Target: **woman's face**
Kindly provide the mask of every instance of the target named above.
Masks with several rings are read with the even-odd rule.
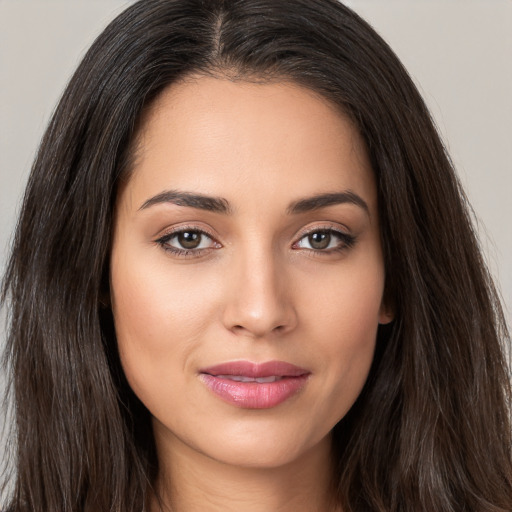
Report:
[[[372,361],[378,324],[392,319],[383,304],[384,270],[379,236],[376,185],[363,142],[351,123],[325,100],[310,91],[290,83],[252,84],[199,76],[169,87],[146,114],[137,138],[138,150],[133,173],[118,195],[111,262],[111,297],[120,356],[129,385],[151,413],[157,445],[172,450],[185,449],[229,464],[268,467],[277,467],[329,442],[331,428],[347,413],[362,389]]]

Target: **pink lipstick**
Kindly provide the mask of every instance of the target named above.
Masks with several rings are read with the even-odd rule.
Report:
[[[240,408],[263,409],[275,407],[289,398],[303,388],[310,374],[308,370],[299,367],[282,361],[270,361],[259,364],[246,361],[234,361],[202,369],[200,373],[200,379],[211,391],[225,401]]]

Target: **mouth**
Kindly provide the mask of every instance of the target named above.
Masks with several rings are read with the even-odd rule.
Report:
[[[239,382],[250,382],[265,383],[274,382],[282,379],[287,377],[273,375],[273,376],[254,378],[241,375],[215,375],[215,377],[220,378],[226,379]]]
[[[237,407],[251,409],[265,409],[274,407],[289,399],[304,387],[311,373],[307,370],[283,361],[271,361],[259,364],[246,361],[236,361],[205,368],[200,371],[200,379],[218,398]]]

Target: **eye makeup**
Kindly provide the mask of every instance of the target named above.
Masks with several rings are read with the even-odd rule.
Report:
[[[180,226],[166,233],[155,241],[163,250],[177,257],[200,257],[224,246],[211,234],[202,228],[192,226]],[[290,246],[294,250],[302,250],[318,254],[330,254],[343,252],[353,247],[356,241],[356,237],[339,229],[334,229],[331,225],[326,226],[315,226],[301,233],[300,238]]]
[[[353,247],[356,242],[356,237],[339,229],[336,229],[331,226],[320,227],[316,226],[302,233],[298,241],[292,245],[292,249],[297,250],[304,250],[311,251],[318,254],[329,254],[343,252]]]
[[[179,226],[166,233],[155,241],[163,250],[177,257],[195,257],[202,256],[211,251],[223,247],[209,232],[202,228],[195,226]]]

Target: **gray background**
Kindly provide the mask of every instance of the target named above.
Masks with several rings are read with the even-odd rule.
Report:
[[[351,0],[346,3],[370,22],[398,54],[421,90],[433,114],[478,217],[478,227],[487,260],[502,292],[510,325],[512,301],[512,92],[512,0]],[[4,266],[20,200],[37,145],[54,107],[70,75],[94,38],[110,20],[131,2],[117,0],[0,0],[0,269]],[[4,327],[0,316],[0,350],[4,342]],[[0,373],[0,393],[4,386]],[[4,444],[0,441],[0,461]]]

